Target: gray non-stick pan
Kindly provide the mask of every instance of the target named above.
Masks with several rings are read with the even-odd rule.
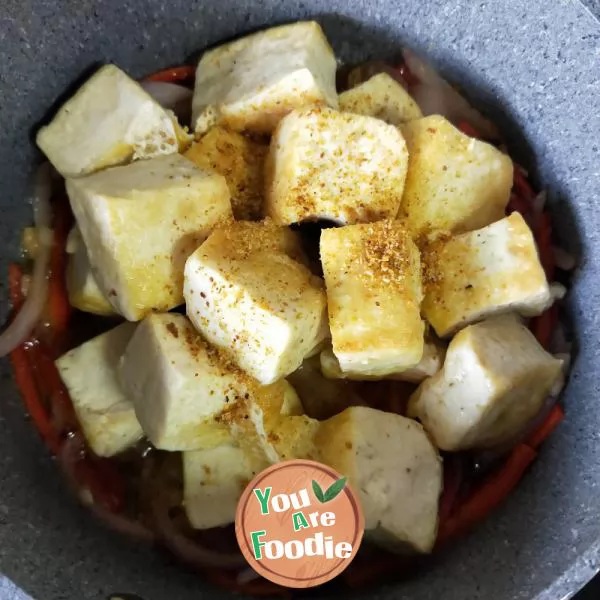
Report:
[[[561,600],[582,587],[599,568],[600,552],[600,23],[576,0],[220,0],[216,1],[186,0],[3,0],[0,4],[0,292],[1,317],[7,315],[6,262],[18,258],[20,229],[32,219],[27,200],[33,166],[40,158],[32,142],[32,133],[69,87],[98,64],[111,60],[136,77],[190,59],[205,47],[259,27],[309,17],[320,20],[340,59],[351,62],[394,56],[406,44],[429,59],[447,78],[469,91],[472,100],[501,126],[514,156],[531,169],[538,184],[547,188],[554,225],[564,247],[582,258],[568,299],[568,313],[575,333],[577,355],[564,398],[566,417],[514,494],[490,520],[440,555],[426,570],[401,582],[347,593],[352,597],[463,600]],[[138,546],[102,528],[68,492],[53,461],[26,415],[7,361],[2,361],[0,404],[0,571],[38,600],[102,599],[116,592],[134,592],[146,600],[191,600],[227,597],[227,592],[212,587],[158,551]]]

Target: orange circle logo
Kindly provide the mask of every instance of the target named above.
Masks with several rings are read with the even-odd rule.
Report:
[[[328,466],[309,460],[290,460],[269,467],[254,478],[246,488],[237,507],[236,520],[236,534],[238,543],[247,561],[258,574],[277,584],[295,588],[306,588],[322,584],[334,578],[348,566],[358,551],[364,533],[364,517],[357,497],[345,479]]]

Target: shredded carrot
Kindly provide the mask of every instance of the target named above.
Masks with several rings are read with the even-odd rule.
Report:
[[[72,310],[68,297],[66,282],[66,271],[67,265],[66,242],[69,231],[72,225],[73,217],[67,202],[65,198],[58,198],[53,204],[54,215],[53,220],[53,240],[50,258],[48,292],[48,303],[45,316],[52,343],[52,352],[59,355],[63,349],[66,333]]]
[[[550,214],[545,211],[539,216],[538,222],[534,226],[534,234],[538,247],[541,263],[546,273],[548,280],[552,281],[554,274],[555,267],[554,258],[554,254],[552,246],[552,227]]]
[[[38,391],[35,384],[26,348],[22,345],[17,348],[10,353],[10,358],[14,373],[16,383],[24,402],[27,411],[42,438],[50,450],[56,455],[60,447],[60,442],[53,428],[48,414],[42,402]]]
[[[515,163],[513,163],[513,188],[517,195],[518,195],[525,200],[530,202],[536,195],[531,185],[519,166]]]
[[[468,122],[463,120],[459,122],[457,127],[464,133],[469,136],[480,140],[481,136],[477,129]]]
[[[112,465],[100,459],[91,459],[87,452],[85,456],[79,461],[75,467],[75,472],[79,481],[88,488],[95,502],[106,508],[112,512],[120,512],[124,506],[124,486],[121,478]]]
[[[413,74],[406,63],[402,63],[397,69],[400,77],[403,79],[407,87],[411,87],[419,84],[420,82],[417,76]]]
[[[43,343],[34,339],[16,348],[10,355],[17,385],[21,393],[26,409],[47,446],[54,455],[59,453],[62,443],[62,437],[69,430],[79,431],[79,426],[69,397],[52,358]],[[113,511],[120,510],[123,505],[123,484],[119,474],[112,464],[88,455],[77,463],[77,472],[83,484],[89,488],[94,500]],[[9,268],[9,289],[13,306],[17,311],[21,307],[24,299],[22,292],[22,271],[18,264],[10,263]],[[44,401],[49,400],[50,412]],[[56,423],[57,415],[60,422]]]
[[[544,421],[537,430],[533,432],[527,440],[526,444],[536,451],[542,443],[549,437],[563,420],[564,418],[564,412],[561,406],[557,404],[553,408]]]
[[[531,331],[543,348],[548,349],[550,345],[553,333],[556,327],[558,319],[558,305],[554,304],[552,306],[539,316],[531,319],[529,326]]]
[[[195,67],[188,65],[173,67],[152,74],[144,78],[143,81],[151,81],[175,83],[191,83],[195,76]]]
[[[454,512],[440,527],[436,544],[438,546],[458,536],[467,532],[474,526],[482,521],[507,498],[517,485],[528,467],[533,461],[537,454],[533,448],[525,444],[519,444],[513,450],[506,462],[499,470],[488,477]]]
[[[531,203],[523,198],[523,197],[513,192],[510,197],[509,202],[507,206],[507,213],[509,214],[516,211],[520,213],[524,216],[528,215],[531,211]]]
[[[76,417],[71,400],[57,369],[52,355],[45,344],[40,341],[32,343],[29,350],[32,363],[34,376],[38,382],[38,387],[51,410],[54,427],[61,435],[65,435],[69,432],[79,430],[79,423]]]
[[[27,411],[38,430],[42,438],[52,452],[56,453],[60,446],[60,441],[54,430],[48,413],[43,403],[35,381],[27,347],[23,344],[12,351],[10,357],[15,377],[15,381],[23,399]],[[9,263],[9,291],[14,311],[20,310],[24,300],[22,290],[22,271],[18,264]]]

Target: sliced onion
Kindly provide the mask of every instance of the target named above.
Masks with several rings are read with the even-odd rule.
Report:
[[[550,292],[551,296],[554,301],[564,299],[567,293],[567,290],[565,286],[558,282],[552,282],[550,285]]]
[[[76,463],[84,457],[84,444],[80,434],[72,434],[64,443],[58,455],[59,464],[70,487],[84,506],[90,509],[94,515],[110,529],[139,541],[150,543],[154,541],[155,537],[154,533],[140,522],[120,514],[114,513],[95,502],[91,493],[87,488],[83,488],[78,480],[75,470]]]
[[[403,56],[407,66],[414,76],[418,79],[419,83],[411,86],[409,91],[425,116],[435,114],[444,116],[456,125],[461,121],[466,121],[476,129],[485,139],[498,140],[500,136],[495,125],[470,105],[468,101],[454,88],[446,81],[428,64],[408,49],[403,49]]]
[[[177,528],[170,516],[168,506],[160,497],[153,499],[152,509],[157,532],[169,550],[190,566],[198,569],[211,568],[217,568],[237,570],[248,564],[241,553],[230,553],[218,552],[208,548],[189,538]]]
[[[577,261],[575,257],[562,248],[554,246],[553,249],[554,260],[557,267],[562,270],[566,271],[570,271],[574,269],[577,265]]]
[[[14,319],[0,336],[0,357],[6,356],[25,341],[39,320],[46,304],[48,289],[48,270],[53,234],[51,228],[51,216],[50,199],[52,186],[51,177],[51,168],[49,163],[44,163],[38,170],[36,174],[32,199],[35,227],[36,225],[38,246],[34,263],[33,272],[28,288],[28,293],[21,309]]]
[[[552,335],[549,349],[553,354],[558,355],[568,354],[570,356],[572,348],[572,344],[568,341],[564,325],[563,323],[559,321]]]
[[[546,205],[547,199],[547,191],[543,190],[539,193],[538,193],[532,201],[532,210],[534,219],[543,213]]]
[[[191,107],[192,91],[186,87],[168,82],[145,81],[140,84],[150,96],[151,96],[162,106],[166,109],[172,110],[181,121],[187,123],[191,114]]]

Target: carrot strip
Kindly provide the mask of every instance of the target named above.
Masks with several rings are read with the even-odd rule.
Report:
[[[195,67],[190,65],[183,65],[185,66],[174,67],[159,71],[144,78],[143,81],[152,81],[176,83],[189,83],[195,78]]]
[[[539,217],[538,223],[536,224],[534,233],[538,248],[541,263],[546,273],[548,280],[552,281],[554,274],[554,255],[552,247],[552,226],[549,212],[543,212]]]
[[[459,130],[460,130],[467,135],[474,138],[480,139],[481,136],[477,129],[468,122],[463,120],[459,122],[457,126]]]
[[[528,215],[531,211],[531,203],[524,199],[519,195],[512,193],[509,200],[507,207],[507,213],[509,214],[516,211],[524,215]]]
[[[122,480],[116,471],[112,466],[99,459],[93,460],[87,454],[80,460],[74,468],[78,478],[84,486],[88,488],[95,502],[103,506],[111,512],[119,512],[123,509],[124,503],[124,488]]]
[[[60,353],[62,349],[62,344],[69,321],[72,309],[68,297],[65,274],[67,266],[66,241],[72,222],[72,216],[66,200],[60,199],[52,205],[54,209],[53,230],[53,240],[50,258],[48,292],[48,303],[46,311],[47,323],[52,340],[52,347]]]
[[[495,473],[486,479],[482,485],[440,526],[436,546],[439,546],[451,539],[468,531],[474,526],[485,519],[491,512],[499,506],[512,491],[520,481],[525,471],[533,461],[538,453],[527,444],[519,444],[514,449],[504,465]]]
[[[531,319],[529,327],[531,331],[543,348],[548,349],[550,345],[553,333],[556,327],[558,319],[558,306],[554,304],[540,316]]]
[[[31,345],[30,351],[34,374],[38,382],[38,386],[50,407],[55,428],[63,434],[79,430],[79,424],[71,400],[58,371],[48,348],[41,341]]]
[[[18,311],[21,307],[24,300],[22,290],[22,276],[23,276],[21,268],[18,264],[10,262],[8,266],[8,280],[10,300],[14,311]]]
[[[43,404],[39,391],[36,386],[32,368],[27,349],[25,345],[20,345],[9,354],[15,377],[15,381],[23,399],[27,411],[44,441],[53,453],[57,452],[60,446],[60,442],[52,426],[49,415]],[[22,290],[22,271],[19,265],[10,262],[9,267],[9,291],[13,307],[17,312],[21,307],[24,300]]]
[[[543,423],[539,426],[537,430],[533,432],[527,440],[526,444],[536,451],[542,443],[547,439],[564,419],[564,412],[561,406],[557,404],[548,415]]]
[[[517,164],[513,163],[513,188],[517,195],[528,201],[532,201],[536,194],[528,180],[521,170]]]
[[[53,428],[46,410],[43,405],[38,391],[35,384],[30,363],[27,355],[27,351],[24,346],[20,346],[10,353],[10,358],[14,373],[16,383],[24,402],[27,411],[42,438],[50,450],[56,455],[60,447],[60,442]]]
[[[405,81],[407,87],[411,87],[419,84],[420,82],[417,76],[413,74],[406,63],[403,63],[397,67],[398,72],[400,77]]]

